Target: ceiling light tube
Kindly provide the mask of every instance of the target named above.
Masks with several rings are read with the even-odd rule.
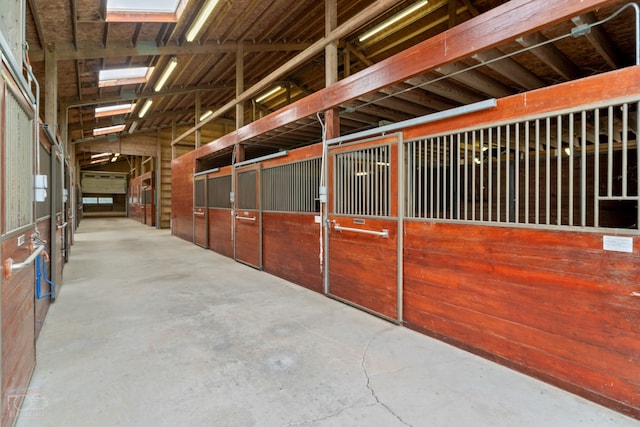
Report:
[[[139,118],[143,118],[145,114],[146,114],[153,103],[153,100],[151,99],[147,99],[143,105],[140,111],[139,110],[138,116]]]
[[[128,132],[130,134],[132,134],[135,130],[138,124],[138,122],[137,121],[133,121],[130,126]]]
[[[202,114],[199,118],[200,121],[206,120],[205,119],[213,114],[213,112],[212,110],[208,110],[208,111]]]
[[[283,88],[282,86],[278,86],[263,94],[255,99],[256,102],[259,103],[264,101],[268,99],[281,91]]]
[[[198,14],[194,22],[193,22],[186,35],[187,42],[192,42],[196,37],[200,31],[202,27],[209,17],[211,13],[217,4],[218,0],[208,0]]]
[[[167,66],[161,75],[159,79],[154,87],[155,92],[161,91],[171,74],[177,66],[177,57],[172,57],[167,65]]]
[[[369,38],[385,29],[413,13],[428,4],[428,0],[423,0],[404,10],[393,16],[387,20],[361,35],[358,39],[360,42],[364,41]]]

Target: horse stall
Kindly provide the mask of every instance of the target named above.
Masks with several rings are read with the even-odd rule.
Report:
[[[628,68],[496,100],[493,107],[432,120],[356,134],[322,143],[241,162],[201,174],[183,172],[197,169],[197,150],[173,161],[173,184],[185,194],[195,193],[188,210],[174,201],[174,234],[255,267],[379,316],[437,338],[636,417],[640,416],[640,333],[635,326],[640,292],[638,147],[637,140],[640,109],[640,66]],[[327,181],[326,211],[317,203],[324,164]]]

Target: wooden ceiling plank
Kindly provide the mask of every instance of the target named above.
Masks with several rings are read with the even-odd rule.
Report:
[[[507,86],[499,82],[475,69],[469,70],[467,65],[458,62],[444,65],[436,68],[436,71],[447,76],[454,74],[450,78],[458,81],[489,96],[496,98],[504,97],[513,94],[513,90]]]
[[[546,86],[545,81],[540,78],[512,58],[504,58],[505,54],[496,48],[474,54],[472,57],[479,62],[490,62],[487,66],[517,84],[528,90],[532,90]]]
[[[604,29],[600,26],[590,26],[590,32],[585,35],[585,36],[612,69],[616,69],[624,66],[624,62],[614,43]],[[572,21],[576,26],[583,25],[591,25],[599,21],[593,12],[573,17]]]
[[[531,53],[543,61],[559,75],[566,80],[573,80],[581,77],[582,73],[576,65],[563,53],[553,44],[542,44],[549,41],[545,36],[538,32],[517,38],[516,42],[525,47],[529,48],[534,46],[538,47],[532,48]]]
[[[47,44],[47,42],[44,35],[42,23],[40,19],[40,13],[39,8],[37,4],[37,0],[28,0],[29,8],[30,8],[35,25],[36,33],[41,48],[44,48]],[[29,57],[30,61],[34,61],[32,52],[35,50],[31,50],[36,46],[31,46],[29,53]],[[44,60],[44,50],[41,49],[42,55],[42,60]]]

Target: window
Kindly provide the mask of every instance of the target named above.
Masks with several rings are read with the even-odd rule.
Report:
[[[131,103],[122,104],[99,107],[95,109],[95,118],[106,117],[116,115],[121,115],[131,113],[135,107],[135,104]]]
[[[112,205],[113,203],[113,197],[83,197],[82,200],[83,204],[90,205]]]
[[[105,87],[129,84],[133,84],[146,83],[149,79],[150,76],[153,71],[153,67],[131,67],[129,68],[125,68],[101,70],[99,72],[99,87]]]
[[[186,5],[187,0],[107,0],[107,13],[106,20],[112,22],[177,22]]]

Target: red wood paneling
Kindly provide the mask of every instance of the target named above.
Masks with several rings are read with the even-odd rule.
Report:
[[[195,161],[195,150],[172,161],[172,178],[171,217],[171,226],[173,235],[188,241],[193,241],[193,176]]]
[[[366,225],[354,225],[350,218],[333,217],[341,225],[346,227],[361,228],[376,230],[388,229],[389,238],[356,233],[331,230],[329,241],[329,285],[331,294],[393,319],[397,319],[397,221],[366,218]]]
[[[640,416],[640,331],[637,326],[640,310],[637,297],[633,296],[640,282],[640,254],[603,251],[601,234],[417,222],[407,222],[405,226],[404,275],[404,319],[410,327],[448,338],[461,345],[495,357],[519,369],[618,408],[636,417]],[[640,246],[640,239],[635,237],[634,248]]]
[[[14,405],[18,403],[21,396],[26,393],[35,364],[35,336],[34,281],[35,271],[32,264],[30,267],[17,271],[8,279],[3,279],[2,286],[2,379],[2,426],[13,425],[18,412]],[[2,243],[2,253],[4,258],[13,258],[15,262],[21,262],[29,256],[28,244],[17,248],[17,236]]]
[[[208,228],[209,232],[209,248],[216,252],[231,258],[233,257],[232,224],[231,209],[219,209],[209,208],[209,224]]]
[[[276,213],[263,213],[263,269],[271,274],[318,292],[323,292],[323,277],[320,268],[319,250],[320,224],[314,223],[314,214]]]
[[[195,244],[204,248],[208,248],[208,229],[207,208],[199,207],[193,209],[193,216],[194,238],[194,242]]]

